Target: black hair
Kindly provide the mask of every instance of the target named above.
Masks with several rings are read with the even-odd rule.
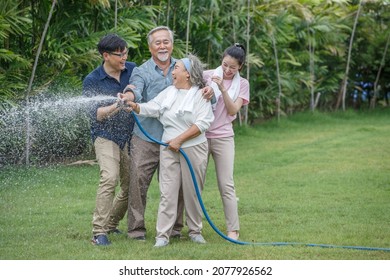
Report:
[[[111,52],[118,51],[122,52],[127,48],[127,44],[125,40],[115,34],[109,34],[102,37],[97,46],[99,53],[102,54],[105,52]]]
[[[245,48],[242,44],[236,43],[235,44],[231,46],[226,49],[225,50],[222,57],[223,58],[228,55],[234,58],[239,62],[240,66],[244,64],[245,62],[246,56],[246,52]]]

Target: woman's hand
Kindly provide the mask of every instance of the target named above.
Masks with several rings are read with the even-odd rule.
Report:
[[[175,138],[167,142],[168,146],[168,150],[169,148],[170,150],[175,152],[179,152],[180,148],[181,148],[182,142],[180,138],[178,137]]]
[[[202,90],[203,97],[208,101],[210,101],[214,95],[214,92],[212,88],[213,87],[207,86],[202,89]]]
[[[125,101],[125,104],[129,107],[127,108],[131,108],[130,112],[131,111],[133,111],[137,113],[138,115],[140,111],[140,107],[139,104],[132,101]]]
[[[120,108],[128,112],[134,111],[138,114],[140,110],[139,104],[134,102],[134,98],[132,98],[128,96],[125,95],[127,94],[118,93],[118,103],[121,104]],[[131,95],[133,95],[132,93]]]
[[[214,75],[215,76],[212,76],[211,80],[216,83],[218,87],[221,92],[225,90],[223,86],[223,78],[222,78],[218,76]]]

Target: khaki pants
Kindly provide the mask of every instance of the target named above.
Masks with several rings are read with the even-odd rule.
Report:
[[[177,216],[178,205],[177,201],[179,196],[180,188],[182,188],[184,201],[184,205],[186,216],[186,221],[189,231],[189,236],[193,236],[201,234],[202,226],[202,211],[196,193],[189,168],[184,157],[180,153],[174,152],[162,146],[160,152],[160,172],[159,176],[160,186],[160,201],[158,213],[156,229],[157,233],[156,238],[160,238],[168,240],[175,223]],[[200,192],[202,191],[204,183],[207,165],[207,142],[191,147],[182,149],[187,155],[191,162]]]
[[[219,191],[222,199],[224,210],[227,231],[232,231],[239,230],[239,222],[237,201],[234,184],[233,175],[234,164],[235,148],[234,137],[227,137],[223,138],[214,138],[208,139],[209,150],[209,154],[211,154],[214,160]]]
[[[160,157],[160,144],[145,141],[134,135],[131,140],[130,147],[130,185],[128,207],[128,236],[132,238],[146,235],[146,230],[144,217],[147,201],[147,192],[153,176],[159,165]],[[177,219],[174,230],[180,232],[183,227],[183,215],[184,203],[181,197],[179,200],[179,206]]]
[[[112,141],[98,137],[94,143],[95,151],[100,170],[100,180],[96,198],[96,207],[93,214],[93,235],[106,234],[108,230],[114,229],[119,225],[119,221],[125,216],[128,204],[129,184],[129,160],[128,145],[126,145],[122,151],[117,144]],[[120,181],[120,188],[118,193],[115,197],[115,189],[118,183]]]

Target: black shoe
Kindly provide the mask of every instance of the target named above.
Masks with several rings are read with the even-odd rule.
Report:
[[[107,235],[103,235],[105,234],[101,235],[93,236],[92,240],[91,240],[93,245],[103,246],[107,246],[111,244],[112,243],[108,240]]]
[[[118,235],[123,234],[123,232],[116,228],[114,229],[112,229],[107,232],[109,234],[113,234]]]
[[[145,236],[138,236],[136,237],[128,237],[131,239],[139,241],[145,241],[146,240]]]
[[[180,232],[176,231],[172,231],[170,237],[170,238],[175,239],[180,239],[182,236]]]

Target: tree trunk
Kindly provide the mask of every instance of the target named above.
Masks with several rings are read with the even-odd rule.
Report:
[[[167,5],[167,13],[166,22],[166,26],[169,26],[170,9],[170,0],[168,0]],[[161,4],[160,5],[161,7]]]
[[[314,90],[315,77],[314,64],[314,47],[312,43],[312,39],[310,35],[310,29],[309,31],[309,38],[308,36],[309,42],[309,57],[310,63],[309,61],[310,73],[310,93],[311,97],[310,100],[311,100],[310,104],[310,108],[313,113],[315,109]]]
[[[192,0],[190,0],[189,3],[188,13],[187,22],[186,39],[186,54],[188,54],[189,46],[189,37],[190,25],[191,9],[192,4]]]
[[[342,85],[341,91],[340,91],[338,100],[336,105],[336,109],[339,109],[340,103],[342,103],[342,108],[344,112],[345,110],[345,103],[347,86],[348,82],[349,68],[353,43],[354,36],[355,34],[359,16],[361,11],[362,1],[359,1],[358,11],[357,11],[350,40],[348,53],[346,69],[344,79]]]
[[[315,99],[314,106],[314,110],[318,105],[321,94],[321,92],[318,92],[316,97]]]
[[[39,46],[36,55],[31,75],[26,93],[25,100],[26,98],[26,109],[27,107],[28,108],[30,94],[35,76],[36,69],[37,67],[38,61],[42,48],[49,25],[57,0],[53,0],[51,8],[49,14],[48,19],[46,22]],[[28,109],[27,110],[26,117],[26,144],[25,155],[26,165],[28,166],[30,162],[29,163],[30,149],[30,143],[31,123],[29,111]]]
[[[246,53],[247,71],[247,79],[249,83],[250,79],[250,63],[249,59],[250,47],[250,12],[251,2],[252,1],[248,0],[247,5],[248,3],[247,9],[248,7],[247,16],[247,31],[246,29],[247,35]],[[248,123],[248,105],[244,105],[246,106],[243,106],[244,116],[244,125],[247,125]]]
[[[208,44],[207,57],[207,65],[211,65],[210,64],[212,49],[211,41],[209,40]],[[213,27],[213,20],[214,10],[211,10],[211,12],[209,24],[210,31],[212,31]]]
[[[117,27],[117,23],[118,7],[118,0],[115,0],[115,12],[114,25],[114,29],[116,33]]]
[[[273,31],[271,33],[272,44],[273,46],[275,59],[277,76],[278,86],[278,96],[276,100],[277,110],[277,118],[278,122],[280,121],[281,109],[281,98],[282,94],[281,83],[280,73],[279,66],[278,55],[276,45],[275,37]]]
[[[385,60],[387,52],[389,46],[390,38],[390,32],[389,32],[386,44],[383,55],[378,72],[376,78],[374,85],[374,94],[371,100],[370,104],[370,108],[373,109],[375,108],[377,96],[379,92],[378,85],[379,80],[382,69],[385,63]]]

